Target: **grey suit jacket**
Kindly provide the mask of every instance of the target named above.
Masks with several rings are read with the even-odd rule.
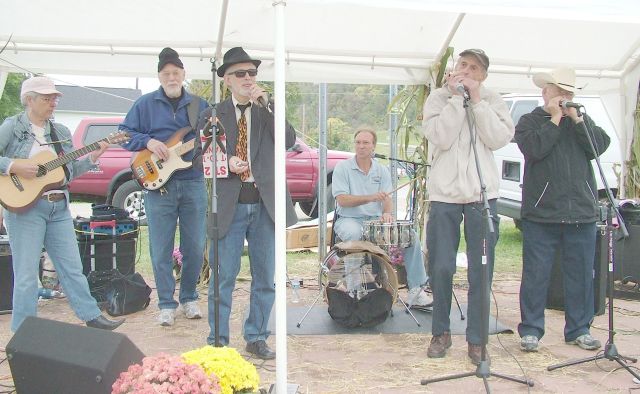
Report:
[[[266,110],[256,105],[251,105],[251,119],[250,142],[251,168],[260,196],[272,219],[275,217],[274,157],[274,116]],[[228,178],[218,179],[216,187],[218,196],[218,217],[219,239],[225,236],[232,222],[240,191],[241,181],[238,175],[230,172]],[[217,116],[223,124],[226,134],[226,143],[227,157],[235,156],[238,134],[238,130],[235,111],[231,97],[216,105]],[[286,193],[286,204],[287,226],[297,223],[297,218],[288,189]],[[295,142],[295,130],[287,121],[285,131],[286,148],[293,146]]]

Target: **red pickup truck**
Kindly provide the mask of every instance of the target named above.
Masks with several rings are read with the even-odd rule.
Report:
[[[102,203],[107,203],[128,210],[133,217],[145,224],[143,190],[132,176],[130,165],[132,153],[117,145],[112,145],[100,158],[99,170],[88,172],[74,179],[69,186],[72,199],[90,200]],[[319,169],[319,149],[312,148],[297,138],[296,144],[286,152],[287,183],[294,203],[298,202],[303,212],[311,217],[317,217],[317,197]],[[103,138],[116,131],[123,118],[118,116],[108,118],[85,118],[78,125],[73,136],[73,144],[79,148]],[[327,157],[328,184],[330,185],[333,169],[338,162],[351,157],[352,153],[328,150]],[[333,210],[334,199],[331,195],[331,187],[327,188],[327,202],[329,211]]]

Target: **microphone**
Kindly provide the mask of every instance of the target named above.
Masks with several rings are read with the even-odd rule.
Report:
[[[266,108],[268,106],[263,96],[259,96],[256,101],[259,106],[262,107]]]
[[[585,108],[584,107],[582,104],[576,103],[569,101],[561,100],[559,103],[561,107],[565,109],[570,108],[575,108],[577,109],[581,108]]]
[[[260,107],[267,109],[270,112],[268,113],[272,113],[268,100],[265,100],[264,96],[259,96],[256,100],[256,104]]]
[[[469,95],[467,91],[462,83],[457,83],[455,86],[455,90],[462,95],[465,99],[469,99]]]

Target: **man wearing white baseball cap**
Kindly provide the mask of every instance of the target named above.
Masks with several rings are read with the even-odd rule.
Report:
[[[77,317],[91,327],[109,330],[117,328],[124,320],[112,321],[102,315],[95,299],[91,296],[87,280],[82,271],[82,265],[69,206],[69,197],[66,185],[73,178],[95,167],[96,161],[108,147],[107,142],[101,142],[99,149],[82,158],[63,165],[65,179],[62,186],[46,191],[31,205],[18,209],[7,209],[5,216],[12,256],[14,283],[11,330],[15,332],[26,318],[37,314],[38,296],[38,270],[43,246],[51,257],[71,306]],[[20,97],[25,110],[17,115],[7,118],[0,127],[0,176],[14,176],[18,179],[35,179],[39,174],[42,164],[34,160],[27,160],[47,150],[56,156],[60,153],[68,153],[74,150],[69,129],[63,125],[50,120],[61,95],[50,78],[44,77],[33,77],[23,82]]]
[[[565,298],[565,318],[564,339],[569,344],[574,344],[586,350],[595,350],[601,347],[601,342],[590,335],[590,325],[594,315],[593,272],[596,238],[596,223],[598,216],[596,183],[590,160],[595,158],[586,132],[585,123],[588,127],[598,156],[609,147],[610,139],[604,130],[596,125],[586,114],[582,115],[576,109],[562,104],[572,100],[577,91],[575,71],[562,66],[549,72],[536,74],[533,78],[535,85],[541,88],[544,105],[521,117],[515,129],[515,139],[525,158],[525,163],[522,198],[523,267],[520,294],[521,323],[518,328],[521,339],[521,349],[526,352],[537,352],[539,339],[544,335],[544,312],[552,268],[557,248],[562,249],[563,279]]]

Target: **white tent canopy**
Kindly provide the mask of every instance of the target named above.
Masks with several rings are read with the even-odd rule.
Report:
[[[640,70],[640,2],[633,0],[606,2],[599,0],[541,0],[527,3],[514,0],[465,0],[455,1],[429,0],[290,0],[286,2],[285,80],[314,82],[419,84],[429,81],[429,68],[448,45],[458,50],[473,47],[483,48],[491,58],[490,76],[485,84],[502,92],[523,92],[536,90],[530,80],[531,73],[563,65],[576,68],[584,93],[603,94],[623,145],[627,146]],[[275,22],[272,0],[231,0],[225,9],[223,0],[186,0],[177,2],[144,0],[81,1],[5,0],[0,7],[0,43],[9,43],[0,57],[0,71],[18,70],[40,73],[132,76],[155,76],[158,52],[165,46],[177,48],[185,64],[189,78],[211,78],[211,60],[219,43],[222,51],[240,44],[253,56],[264,60],[259,78],[272,80],[274,73],[274,38]]]
[[[447,45],[457,48],[482,47],[491,57],[491,85],[501,90],[530,89],[530,84],[522,78],[512,76],[560,65],[572,65],[584,77],[590,91],[618,90],[617,79],[637,63],[640,46],[640,3],[634,0],[606,2],[592,0],[578,1],[537,1],[528,6],[519,1],[473,0],[450,2],[432,0],[356,1],[289,0],[286,4],[286,76],[289,81],[420,84],[427,80],[427,69]],[[173,46],[186,59],[189,77],[208,78],[223,16],[222,0],[188,0],[177,2],[142,0],[114,0],[107,2],[63,0],[53,2],[42,0],[4,0],[0,14],[0,42],[11,41],[1,57],[0,67],[11,69],[22,68],[34,72],[131,76],[154,75],[158,51],[165,46]],[[273,74],[274,24],[272,0],[231,0],[228,4],[221,43],[224,49],[241,45],[254,56],[266,60],[260,72],[268,78]]]
[[[0,46],[9,43],[0,57],[0,71],[23,71],[42,73],[130,76],[156,76],[157,55],[164,46],[171,46],[179,52],[187,70],[187,78],[211,78],[211,57],[218,48],[224,51],[235,46],[243,46],[251,55],[264,61],[259,78],[276,80],[276,100],[283,100],[279,86],[284,81],[398,84],[430,83],[429,69],[449,45],[458,51],[467,48],[483,48],[491,58],[490,75],[485,84],[501,92],[537,91],[529,78],[533,73],[562,65],[574,67],[586,94],[602,94],[625,152],[629,146],[640,76],[640,2],[636,0],[603,1],[599,0],[538,0],[531,2],[511,0],[291,0],[187,0],[177,1],[147,0],[113,0],[105,2],[64,0],[5,0],[0,3]]]

